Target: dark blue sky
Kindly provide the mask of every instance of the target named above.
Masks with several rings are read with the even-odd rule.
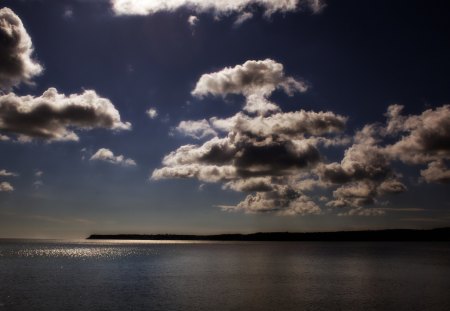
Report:
[[[259,61],[270,59],[283,65],[285,75],[308,84],[309,90],[289,96],[279,88],[269,97],[283,112],[308,111],[329,111],[349,118],[341,135],[348,136],[349,144],[320,149],[321,157],[307,171],[334,162],[340,163],[346,150],[354,144],[355,134],[366,125],[378,123],[381,128],[387,127],[385,114],[390,105],[404,105],[403,116],[420,116],[427,110],[436,112],[450,101],[450,4],[446,1],[328,1],[320,12],[314,13],[307,9],[264,15],[264,8],[256,6],[245,9],[254,15],[240,25],[234,24],[241,11],[218,15],[210,11],[200,12],[187,7],[145,15],[115,15],[108,1],[31,1],[4,0],[1,5],[11,9],[21,20],[33,43],[33,59],[44,67],[43,73],[33,78],[34,84],[21,83],[3,93],[38,96],[52,86],[61,94],[79,94],[86,90],[94,90],[99,96],[109,99],[120,114],[121,121],[132,123],[132,130],[118,131],[104,128],[84,129],[73,127],[80,141],[53,142],[44,138],[34,138],[29,142],[17,142],[17,133],[0,126],[0,133],[11,138],[0,142],[0,169],[19,176],[2,176],[0,180],[13,186],[14,191],[0,191],[0,237],[82,237],[91,233],[206,233],[272,231],[303,231],[403,227],[436,227],[450,224],[450,199],[447,179],[434,177],[427,181],[421,172],[434,162],[445,175],[450,153],[448,146],[436,150],[408,149],[411,153],[422,152],[429,158],[412,163],[389,151],[389,175],[384,178],[401,181],[407,190],[397,194],[377,195],[383,191],[377,188],[370,204],[349,203],[345,207],[328,205],[334,190],[347,185],[330,180],[328,186],[308,193],[322,212],[280,216],[283,206],[259,213],[250,213],[244,209],[231,212],[223,211],[219,206],[236,206],[252,193],[222,188],[229,180],[208,182],[199,178],[166,178],[162,180],[149,179],[155,169],[164,167],[161,159],[182,145],[192,144],[201,145],[211,137],[198,141],[174,131],[181,121],[231,117],[243,109],[246,99],[244,93],[200,98],[191,95],[202,74],[218,72],[225,68],[243,64],[250,60]],[[137,165],[123,165],[90,159],[101,147],[135,161]],[[393,136],[385,135],[379,144],[383,149],[427,126],[404,128]],[[450,116],[442,109],[439,120],[444,141],[448,139]],[[372,185],[380,182],[354,176],[349,178],[349,185],[362,182]],[[152,107],[157,110],[157,116],[151,120],[145,111]],[[197,24],[190,26],[187,20],[192,15],[198,16]],[[318,173],[315,180],[326,178]]]

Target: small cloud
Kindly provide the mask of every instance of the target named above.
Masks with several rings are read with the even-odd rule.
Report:
[[[180,123],[175,129],[177,132],[195,139],[202,139],[209,136],[217,136],[217,132],[213,129],[211,127],[208,121],[204,119],[203,120],[193,121],[181,121]]]
[[[192,27],[196,27],[195,26],[199,20],[200,19],[196,16],[193,15],[189,16],[188,20],[188,24]]]
[[[105,148],[101,148],[89,159],[92,161],[102,161],[117,165],[128,166],[136,166],[136,162],[132,159],[130,158],[126,158],[122,155],[115,156],[113,152],[110,150]]]
[[[37,170],[36,169],[35,174],[36,177],[40,177],[45,173],[41,170]]]
[[[37,181],[33,182],[33,187],[36,189],[38,189],[44,185],[44,183],[40,180],[35,180]]]
[[[234,23],[234,26],[239,26],[246,21],[252,18],[253,17],[253,13],[249,12],[245,12],[241,14],[240,14],[237,18]]]
[[[3,169],[1,170],[0,171],[0,176],[5,177],[17,177],[18,175],[17,173],[6,171],[8,170]]]
[[[69,7],[67,7],[64,11],[63,16],[64,18],[69,19],[73,18],[73,13],[74,15],[73,9]]]
[[[146,113],[149,117],[150,119],[154,119],[158,116],[158,112],[157,112],[156,108],[150,107],[152,108],[149,108],[146,112]]]
[[[1,182],[0,185],[0,192],[10,192],[14,191],[14,188],[10,183],[6,182]]]
[[[0,141],[9,141],[10,139],[8,136],[0,134]]]

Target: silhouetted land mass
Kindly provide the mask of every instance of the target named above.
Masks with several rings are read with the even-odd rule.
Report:
[[[302,233],[280,232],[264,232],[249,234],[230,234],[208,235],[192,235],[162,234],[147,235],[131,234],[103,235],[95,234],[88,237],[88,239],[129,240],[189,240],[212,241],[450,241],[450,227],[425,230],[401,229],[354,231],[322,232],[306,232]]]

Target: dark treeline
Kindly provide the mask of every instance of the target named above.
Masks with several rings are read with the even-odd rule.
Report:
[[[88,239],[128,240],[191,240],[214,241],[450,241],[450,227],[448,228],[440,228],[428,230],[397,229],[366,231],[350,231],[328,232],[308,232],[302,233],[280,232],[255,233],[251,234],[231,234],[209,235],[189,235],[167,234],[142,235],[136,234],[128,234],[106,235],[94,234],[88,237]]]

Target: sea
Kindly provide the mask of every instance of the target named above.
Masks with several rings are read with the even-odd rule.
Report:
[[[450,244],[446,242],[220,242],[194,241],[40,240],[2,239],[0,243],[0,310],[16,311],[113,310],[168,310],[212,310],[401,310],[450,310]]]

